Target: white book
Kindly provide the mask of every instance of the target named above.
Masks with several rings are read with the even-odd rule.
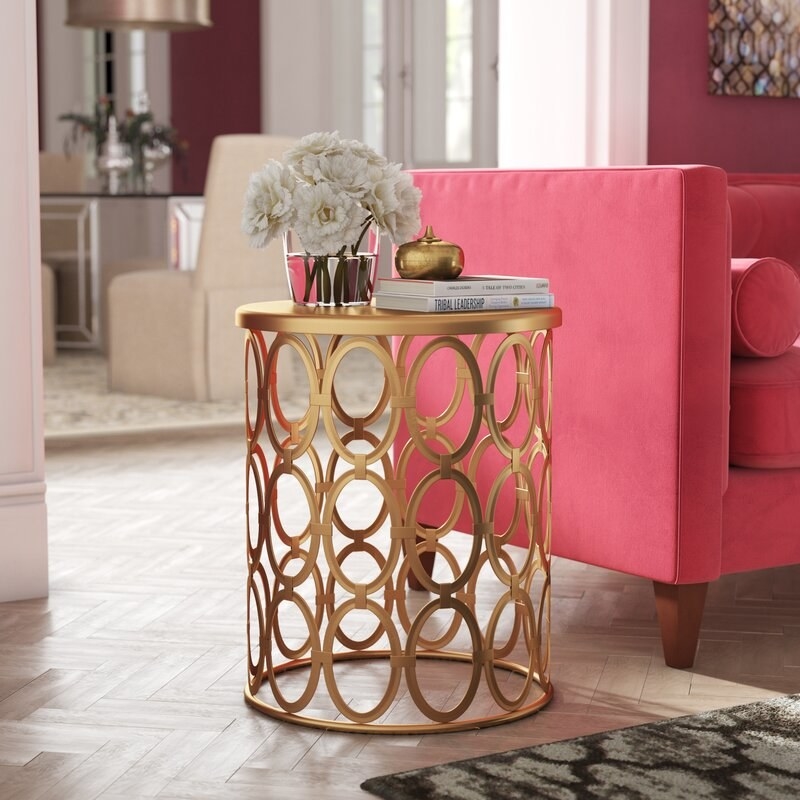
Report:
[[[374,296],[376,307],[380,309],[425,312],[452,312],[549,308],[554,306],[554,295],[550,293],[528,293],[503,295],[483,294],[462,295],[439,297],[421,297],[410,295],[388,294],[378,291]]]
[[[549,279],[532,277],[499,275],[470,275],[448,280],[440,280],[397,278],[379,278],[377,289],[380,293],[433,297],[475,294],[500,294],[505,295],[523,293],[549,293]]]

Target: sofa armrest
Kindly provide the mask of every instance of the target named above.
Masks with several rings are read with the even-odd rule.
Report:
[[[727,476],[730,328],[730,255],[725,173],[717,168],[699,166],[520,171],[484,170],[418,171],[413,178],[423,193],[422,220],[443,237],[465,248],[465,274],[502,273],[549,277],[565,322],[555,335],[553,442],[553,553],[665,582],[702,582],[719,576],[722,498]]]

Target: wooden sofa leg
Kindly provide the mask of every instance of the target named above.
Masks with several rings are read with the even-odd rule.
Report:
[[[653,581],[657,612],[659,618],[665,662],[670,667],[681,669],[691,667],[694,662],[708,584],[704,583],[675,585]]]
[[[420,553],[420,560],[423,568],[427,575],[431,576],[433,572],[435,559],[435,552],[426,552]],[[425,589],[413,571],[409,571],[407,580],[408,586],[410,589],[419,591]],[[424,537],[417,535],[416,542],[419,543],[424,541]]]

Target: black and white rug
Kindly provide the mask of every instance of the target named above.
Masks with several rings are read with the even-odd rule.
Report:
[[[628,728],[421,769],[368,779],[360,787],[386,800],[509,800],[618,798],[650,800],[730,800],[741,797],[750,800],[787,800],[800,797],[800,694],[756,703]]]

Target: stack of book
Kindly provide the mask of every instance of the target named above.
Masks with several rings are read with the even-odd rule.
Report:
[[[495,275],[464,276],[450,280],[434,280],[399,278],[379,278],[374,296],[376,307],[382,309],[424,312],[447,312],[516,309],[549,308],[554,306],[554,296],[549,290],[549,280],[545,278],[523,277]]]

